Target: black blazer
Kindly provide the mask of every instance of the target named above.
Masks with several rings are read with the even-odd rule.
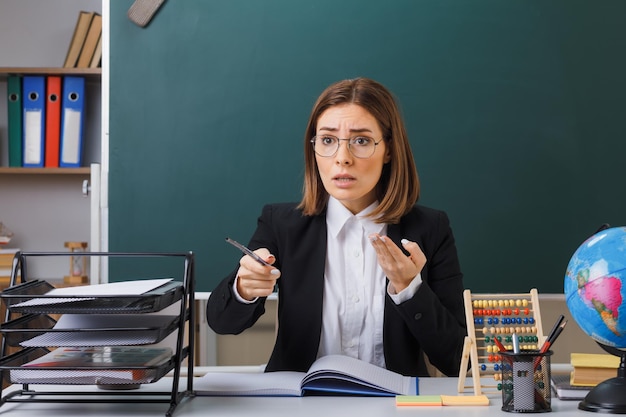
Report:
[[[412,299],[397,306],[387,294],[385,301],[383,339],[386,367],[403,375],[427,376],[427,369],[422,354],[426,353],[432,364],[447,376],[458,375],[464,338],[466,331],[462,293],[464,289],[454,239],[447,215],[443,212],[416,205],[398,224],[388,226],[387,234],[399,247],[402,238],[417,242],[426,256],[427,262],[421,274],[423,282]],[[321,334],[323,294],[327,228],[325,214],[314,216],[303,216],[294,203],[266,205],[258,221],[258,226],[248,246],[253,250],[266,246],[276,258],[275,266],[282,272],[278,283],[278,330],[275,345],[266,367],[267,371],[289,370],[294,371],[306,371],[316,358]],[[232,289],[238,267],[214,289],[208,301],[206,313],[209,325],[217,334],[237,334],[252,326],[264,312],[265,297],[251,304],[237,302]]]

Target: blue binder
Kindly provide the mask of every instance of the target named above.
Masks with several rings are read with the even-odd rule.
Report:
[[[22,99],[23,107],[23,167],[44,167],[44,162],[45,119],[45,103],[46,99],[45,86],[45,76],[23,76],[23,95]]]
[[[85,81],[84,77],[65,76],[63,83],[63,94],[61,106],[61,133],[60,156],[59,166],[64,167],[80,167],[82,162],[84,127],[84,107]]]

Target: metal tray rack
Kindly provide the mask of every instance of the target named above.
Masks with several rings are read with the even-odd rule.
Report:
[[[22,388],[1,395],[0,406],[8,402],[60,402],[83,403],[95,402],[170,403],[165,415],[169,417],[184,398],[193,396],[193,378],[187,378],[186,387],[178,388],[183,360],[187,360],[187,375],[193,375],[194,346],[194,332],[185,330],[195,328],[194,299],[194,256],[192,252],[178,253],[145,253],[83,252],[81,256],[149,258],[177,258],[181,259],[182,281],[173,280],[152,290],[139,295],[91,296],[87,297],[48,295],[55,287],[45,280],[36,279],[28,280],[27,260],[34,257],[71,256],[70,252],[18,252],[14,259],[10,287],[0,293],[0,299],[6,308],[5,317],[0,329],[3,337],[0,349],[0,373],[3,384],[21,384]],[[44,366],[34,369],[24,365],[50,352],[49,346],[74,346],[75,340],[94,335],[100,341],[88,346],[111,346],[133,344],[151,344],[159,342],[177,330],[176,346],[170,359],[153,366],[136,366],[122,365],[103,368],[83,367]],[[57,321],[48,314],[92,314],[101,316],[97,327],[55,329]],[[29,386],[38,384],[69,385],[98,385],[109,389],[96,392],[38,391]],[[157,381],[173,371],[171,392],[135,391],[129,388]],[[141,314],[158,312],[180,301],[180,308],[177,315],[159,316],[159,320],[137,320]],[[122,319],[135,318],[127,327],[107,326],[107,315],[128,315]],[[125,343],[125,335],[133,336],[144,335],[140,342]]]

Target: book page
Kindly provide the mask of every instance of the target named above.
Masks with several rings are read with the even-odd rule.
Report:
[[[210,372],[198,379],[194,380],[194,388],[196,395],[215,396],[301,396],[300,384],[302,379],[305,374],[300,372],[293,372],[285,371],[283,372],[236,373],[224,372]]]
[[[336,355],[330,355],[318,359],[311,367],[303,381],[303,387],[310,381],[334,378],[357,381],[363,385],[375,388],[385,392],[405,395],[416,394],[416,379],[413,377],[407,377],[358,359],[346,356]],[[329,382],[330,388],[332,388],[332,383]]]
[[[140,295],[159,287],[171,281],[172,277],[163,279],[136,280],[116,282],[111,283],[79,286],[59,288],[53,289],[45,294],[52,296],[91,296]]]

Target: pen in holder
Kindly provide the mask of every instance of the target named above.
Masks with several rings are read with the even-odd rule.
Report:
[[[508,351],[500,352],[502,359],[502,397],[503,401],[502,410],[509,412],[531,413],[551,411],[550,361],[551,351],[523,350],[517,353]]]

